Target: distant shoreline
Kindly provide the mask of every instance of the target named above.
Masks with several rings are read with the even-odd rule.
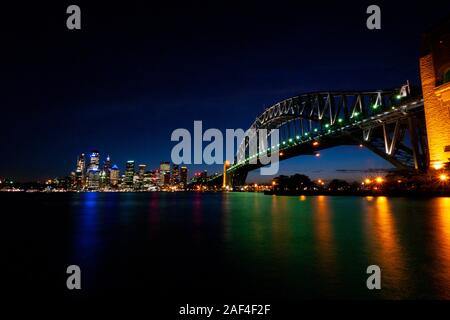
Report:
[[[450,197],[450,191],[384,191],[377,192],[369,191],[313,191],[291,192],[281,192],[265,191],[264,193],[265,195],[286,196],[346,196],[375,197],[379,196],[394,197],[423,198],[434,197]]]
[[[288,196],[292,197],[311,196],[331,196],[354,197],[394,197],[417,198],[448,197],[450,197],[450,191],[380,191],[376,192],[370,191],[319,191],[285,192],[280,192],[266,191],[262,192],[242,191],[203,191],[187,190],[185,191],[83,191],[79,192],[75,191],[63,191],[49,192],[41,191],[29,192],[25,191],[5,192],[0,192],[0,194],[57,194],[63,194],[68,193],[72,194],[77,193],[137,193],[141,194],[146,193],[204,193],[206,194],[211,193],[259,193],[270,196]]]

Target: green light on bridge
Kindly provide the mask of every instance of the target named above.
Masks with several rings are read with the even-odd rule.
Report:
[[[329,128],[330,125],[329,124],[325,124],[325,128]]]
[[[342,117],[341,119],[340,117],[338,120],[339,123],[342,123],[343,121]]]
[[[298,136],[296,136],[296,139],[299,140],[301,138]]]
[[[316,128],[314,128],[314,132],[317,132],[319,130]]]
[[[288,141],[291,143],[293,140],[290,138]]]

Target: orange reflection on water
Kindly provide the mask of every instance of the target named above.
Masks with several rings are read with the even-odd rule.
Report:
[[[368,223],[371,230],[368,235],[372,244],[371,250],[375,260],[370,262],[377,265],[381,268],[383,282],[387,287],[394,288],[406,288],[408,273],[405,269],[405,263],[398,237],[398,232],[396,226],[396,222],[389,201],[386,197],[377,197],[374,202],[374,206],[371,206],[368,211],[369,217]]]
[[[446,299],[450,299],[450,278],[450,197],[436,198],[434,206],[436,210],[435,220],[436,230],[435,238],[437,251],[436,256],[439,257],[439,264],[435,270],[438,279],[441,284],[446,284],[445,297]]]
[[[272,226],[272,242],[274,250],[274,254],[279,258],[285,259],[289,257],[289,251],[292,247],[292,243],[289,240],[291,236],[291,228],[288,217],[290,213],[289,212],[288,202],[290,201],[288,197],[276,197],[278,198],[273,198],[272,205],[271,215],[272,219],[271,228]]]
[[[317,251],[319,262],[319,266],[327,273],[333,276],[336,257],[336,253],[335,242],[332,225],[332,215],[329,197],[321,196],[317,196],[316,208],[314,218],[314,223],[316,231],[317,243]]]

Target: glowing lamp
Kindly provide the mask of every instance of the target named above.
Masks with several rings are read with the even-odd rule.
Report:
[[[433,167],[435,170],[439,170],[443,168],[443,166],[442,162],[436,162],[433,164]]]

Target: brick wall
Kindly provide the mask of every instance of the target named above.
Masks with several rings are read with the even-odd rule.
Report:
[[[450,156],[450,152],[446,152],[445,148],[450,145],[450,99],[446,99],[450,94],[450,83],[448,83],[436,88],[436,79],[432,54],[428,54],[420,59],[420,67],[425,114],[426,123],[430,158],[430,164],[437,163],[445,163],[449,161]]]

